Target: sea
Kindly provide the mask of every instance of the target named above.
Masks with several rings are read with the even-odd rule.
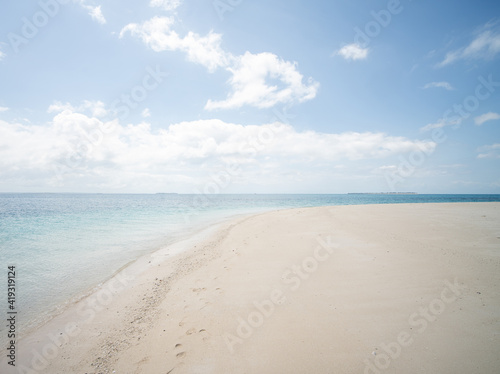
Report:
[[[469,202],[483,202],[500,201],[500,195],[433,195],[411,194],[354,194],[310,195],[248,194],[222,195],[155,194],[60,194],[0,193],[0,279],[4,286],[0,292],[0,312],[6,317],[9,305],[7,289],[9,267],[15,267],[15,306],[17,313],[17,328],[20,335],[34,329],[111,277],[126,266],[146,255],[185,239],[206,228],[236,216],[280,209],[321,206],[373,204]],[[1,323],[0,336],[6,336],[7,324]]]

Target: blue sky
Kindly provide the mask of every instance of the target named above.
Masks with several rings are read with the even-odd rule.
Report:
[[[28,2],[5,2],[0,18],[0,191],[9,192],[327,193],[401,191],[428,193],[500,193],[500,5],[499,1],[429,0],[351,1],[177,0],[125,1],[112,0],[45,0]]]

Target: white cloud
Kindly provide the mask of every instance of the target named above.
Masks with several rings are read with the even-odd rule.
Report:
[[[482,152],[478,154],[477,158],[482,159],[487,159],[485,158],[492,159],[500,159],[500,143],[495,143],[497,144],[487,145],[483,146],[478,149],[478,152]]]
[[[142,112],[141,114],[143,118],[146,118],[151,117],[151,113],[149,108],[145,108]]]
[[[447,169],[456,169],[468,167],[467,166],[466,164],[442,164],[444,165],[439,165],[440,168]]]
[[[6,55],[0,48],[0,61],[4,59]],[[1,49],[1,45],[0,47]]]
[[[490,59],[496,56],[500,51],[500,33],[490,30],[490,25],[488,24],[483,27],[483,31],[478,35],[475,38],[469,45],[447,53],[443,61],[442,60],[436,67],[443,67],[459,60],[469,60]]]
[[[10,109],[7,107],[0,106],[0,113],[3,112],[7,111]]]
[[[80,105],[79,110],[86,110],[90,112],[92,116],[100,118],[106,116],[108,113],[107,109],[105,108],[105,104],[101,101],[91,101],[85,100],[81,106]]]
[[[437,121],[438,122],[428,124],[420,129],[420,131],[424,132],[439,128],[447,127],[448,126],[453,126],[457,127],[460,126],[463,121],[462,117],[455,116],[455,117],[446,118],[442,118]]]
[[[75,107],[69,103],[63,103],[59,101],[56,101],[52,104],[51,104],[47,110],[48,113],[60,113],[64,111],[79,112],[86,113],[99,118],[104,116],[109,113],[106,108],[104,103],[100,101],[93,101],[85,100],[79,106]]]
[[[86,0],[77,0],[78,3],[86,10],[87,10],[89,15],[96,21],[101,24],[106,24],[106,20],[102,12],[100,4],[99,6],[88,5]]]
[[[140,186],[149,186],[145,192],[170,182],[185,186],[193,186],[204,181],[203,176],[212,171],[223,170],[230,162],[240,166],[244,177],[249,184],[256,180],[265,180],[270,175],[306,175],[311,170],[322,175],[330,175],[332,168],[340,161],[381,159],[394,155],[424,148],[433,149],[436,145],[431,142],[410,140],[406,138],[390,136],[382,133],[320,133],[312,131],[299,132],[289,125],[278,123],[245,126],[221,121],[217,119],[186,122],[170,125],[167,129],[153,130],[147,122],[125,125],[116,120],[106,121],[86,113],[91,111],[90,106],[85,103],[79,106],[85,111],[78,111],[68,104],[50,108],[55,115],[47,125],[29,125],[0,121],[0,188],[10,183],[22,187],[19,183],[32,183],[42,187],[55,186],[78,189],[105,186],[116,188]]]
[[[355,43],[351,43],[353,44],[346,45],[339,50],[337,51],[337,55],[341,55],[344,59],[349,60],[362,60],[367,58],[369,50],[368,48],[362,48],[359,44]]]
[[[309,78],[308,83],[303,83],[303,76],[297,71],[297,64],[282,60],[272,53],[266,53],[254,54],[247,52],[243,55],[238,57],[232,67],[227,69],[233,74],[229,81],[233,91],[224,101],[208,101],[205,107],[207,110],[238,108],[244,105],[251,105],[260,108],[268,108],[280,103],[303,102],[315,97],[320,84]],[[271,79],[275,84],[268,83]]]
[[[291,103],[307,101],[315,97],[319,87],[318,83],[309,78],[307,83],[303,83],[303,76],[298,72],[296,63],[282,60],[272,53],[264,53],[254,54],[247,52],[240,56],[235,56],[221,48],[222,35],[211,32],[204,37],[190,31],[185,37],[181,37],[172,29],[174,22],[173,17],[161,17],[157,16],[141,24],[129,24],[120,31],[120,38],[129,32],[134,36],[138,37],[148,46],[155,51],[174,51],[179,50],[185,52],[188,60],[203,65],[212,73],[219,68],[224,68],[232,75],[229,81],[232,91],[224,101],[207,100],[206,110],[239,108],[245,105],[249,105],[261,108],[268,108],[280,103]],[[270,83],[269,79],[275,81]]]
[[[379,173],[382,174],[388,172],[396,171],[398,168],[398,166],[396,165],[383,165],[379,167],[378,167],[372,171],[375,173]]]
[[[479,126],[488,121],[500,119],[500,114],[492,112],[489,112],[474,118],[474,120],[475,124]]]
[[[160,7],[164,10],[167,11],[171,11],[176,9],[182,4],[182,0],[151,0],[150,2],[150,6],[153,7]]]
[[[132,23],[125,26],[120,33],[120,39],[128,32],[139,38],[152,49],[157,52],[169,50],[174,51],[179,50],[185,52],[189,61],[201,64],[205,66],[212,72],[219,67],[227,66],[230,55],[224,52],[220,46],[221,40],[221,35],[211,32],[206,36],[202,37],[196,33],[190,32],[182,38],[171,28],[175,20],[171,17],[162,17],[156,16],[151,19],[141,24]]]
[[[47,110],[48,113],[57,113],[61,112],[65,110],[69,110],[73,111],[75,109],[74,108],[71,104],[67,103],[63,103],[59,101],[57,101],[52,104],[51,104]]]
[[[101,8],[101,6],[96,6],[98,7],[90,7],[89,9],[89,13],[94,20],[101,24],[105,24],[106,22],[106,20],[102,13]]]
[[[434,88],[443,88],[447,90],[454,90],[454,88],[450,83],[446,82],[442,81],[444,82],[433,82],[426,84],[423,88],[423,89]]]

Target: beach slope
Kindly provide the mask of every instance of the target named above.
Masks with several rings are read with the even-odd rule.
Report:
[[[500,373],[500,203],[446,203],[320,207],[276,211],[238,219],[225,224],[211,237],[174,256],[151,256],[146,271],[136,277],[123,277],[94,297],[93,303],[84,300],[54,320],[29,339],[23,364],[39,373],[369,373]]]

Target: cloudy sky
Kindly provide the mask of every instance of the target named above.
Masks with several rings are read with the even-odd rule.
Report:
[[[413,191],[424,193],[500,193],[500,3],[496,0],[310,0],[42,0],[3,2],[0,17],[0,192],[36,192],[323,193]]]

